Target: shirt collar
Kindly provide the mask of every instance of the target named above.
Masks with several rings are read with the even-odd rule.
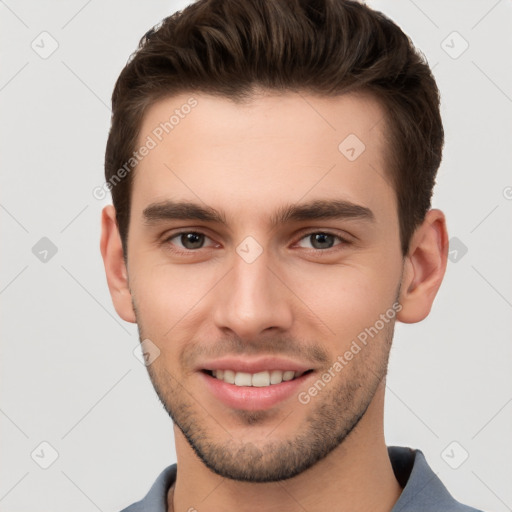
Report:
[[[388,446],[388,453],[395,476],[403,490],[391,512],[433,512],[441,510],[445,512],[482,512],[462,504],[455,500],[428,464],[423,453],[417,449],[395,446]],[[140,501],[123,510],[122,512],[167,512],[167,494],[170,487],[176,480],[177,464],[173,464],[164,469],[157,478],[145,497]]]

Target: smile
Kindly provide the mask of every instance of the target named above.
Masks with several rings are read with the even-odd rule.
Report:
[[[293,380],[313,370],[308,370],[304,372],[285,370],[276,370],[262,371],[255,373],[242,372],[226,369],[225,370],[219,369],[217,370],[206,370],[206,373],[217,379],[225,382],[229,384],[233,384],[237,386],[252,387],[267,387],[267,386],[280,384],[284,382]]]

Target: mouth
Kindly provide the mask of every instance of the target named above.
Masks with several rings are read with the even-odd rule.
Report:
[[[301,390],[311,385],[310,381],[315,379],[316,372],[312,369],[295,371],[291,370],[259,370],[254,373],[217,368],[219,369],[204,369],[198,372],[205,393],[215,401],[231,410],[259,411],[281,406],[294,407],[293,400],[298,400],[298,395]]]
[[[312,368],[305,371],[281,370],[266,370],[253,373],[232,370],[230,369],[222,369],[210,370],[204,369],[202,372],[220,381],[233,385],[241,387],[266,387],[278,385],[284,382],[292,381],[313,372]]]

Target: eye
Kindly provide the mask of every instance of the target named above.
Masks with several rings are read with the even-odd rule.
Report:
[[[210,245],[213,245],[213,243],[208,237],[202,233],[196,232],[182,232],[173,235],[165,240],[166,243],[169,243],[177,246],[178,248],[188,250],[193,250],[200,249],[204,247],[206,242],[208,241],[212,242]]]
[[[346,241],[340,236],[325,232],[315,232],[307,235],[300,240],[298,244],[301,247],[308,248],[312,248],[316,250],[322,250],[329,249]]]

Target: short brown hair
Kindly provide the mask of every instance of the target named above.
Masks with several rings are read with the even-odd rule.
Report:
[[[383,14],[353,0],[199,0],[165,19],[145,34],[117,80],[112,97],[112,122],[105,153],[105,177],[111,191],[126,259],[133,173],[123,173],[124,178],[113,182],[117,172],[128,162],[134,152],[144,114],[156,101],[176,94],[195,91],[226,97],[236,101],[248,100],[255,89],[303,92],[332,97],[349,92],[368,92],[377,98],[387,114],[388,172],[396,192],[402,253],[407,254],[411,236],[429,209],[437,170],[441,161],[444,134],[439,108],[439,92],[428,64],[399,27]]]

